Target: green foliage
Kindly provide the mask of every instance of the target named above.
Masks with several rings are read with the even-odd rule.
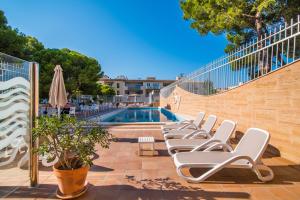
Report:
[[[38,52],[44,50],[44,45],[35,38],[30,36],[27,36],[26,38],[26,42],[23,48],[23,58],[24,58],[28,60],[34,60],[34,55]]]
[[[7,25],[7,18],[5,16],[3,11],[1,9],[0,11],[0,28],[5,28]]]
[[[260,36],[265,33],[268,33],[268,28],[283,22],[297,16],[300,12],[300,7],[299,0],[291,0],[287,1],[283,0],[181,0],[181,7],[184,13],[184,19],[191,21],[191,27],[197,30],[202,36],[210,33],[217,34],[215,35],[226,33],[226,37],[229,43],[225,50],[227,53],[238,46],[253,39]]]
[[[111,96],[116,94],[114,89],[110,86],[106,84],[98,84],[98,89],[99,93],[97,94],[107,96]]]
[[[97,85],[96,83],[103,74],[101,71],[101,67],[97,60],[86,56],[75,51],[67,49],[48,49],[43,46],[43,44],[33,37],[25,35],[7,25],[7,21],[3,11],[0,10],[0,52],[15,56],[30,61],[37,61],[40,65],[40,94],[41,98],[47,98],[53,76],[55,66],[58,64],[62,65],[65,82],[67,92],[71,95],[75,95],[74,92],[79,90],[81,94],[97,95],[98,93]]]
[[[97,124],[91,122],[81,121],[77,121],[75,117],[64,116],[61,118],[44,116],[38,119],[38,127],[33,129],[33,136],[34,140],[40,137],[40,143],[39,147],[35,151],[41,155],[46,156],[49,160],[53,160],[56,156],[61,167],[61,168],[67,170],[76,169],[86,165],[92,165],[93,156],[96,154],[96,144],[98,144],[103,148],[108,148],[112,137],[108,132]]]
[[[19,33],[17,29],[12,29],[2,24],[2,27],[0,24],[0,52],[2,52],[22,58],[24,57],[23,50],[24,45],[25,47],[26,41],[26,37],[22,34]],[[1,12],[0,14],[0,21],[1,19]]]
[[[44,49],[34,54],[34,60],[40,63],[41,70],[40,73],[40,93],[42,97],[47,97],[50,87],[55,67],[58,63],[62,66],[66,89],[71,95],[76,96],[76,91],[80,91],[81,94],[85,94],[96,95],[98,92],[97,87],[97,83],[98,79],[102,76],[101,67],[97,60],[90,58],[79,53],[68,49]]]

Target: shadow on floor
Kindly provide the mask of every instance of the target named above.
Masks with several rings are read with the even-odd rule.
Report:
[[[8,193],[4,196],[1,197],[4,199],[32,199],[39,198],[44,199],[51,198],[56,198],[55,196],[56,188],[57,190],[57,185],[55,184],[40,184],[39,186],[35,188],[31,188],[26,186],[14,186],[18,189],[16,189],[8,194]],[[4,191],[9,189],[10,186],[0,186],[0,191]]]
[[[266,184],[266,186],[269,184],[274,184],[291,185],[295,183],[296,182],[300,182],[300,166],[298,165],[288,165],[286,166],[270,166],[274,173],[274,179],[268,183],[264,183],[260,181],[257,177],[255,173],[248,169],[229,169],[231,168],[224,169],[207,179],[206,183],[210,183],[214,184],[217,183],[224,184],[228,183],[233,184]],[[206,169],[190,169],[189,172],[192,176],[197,177],[199,176],[207,171]]]
[[[116,137],[118,138],[114,138],[114,142],[118,142],[131,143],[138,143],[138,138],[122,138]],[[164,141],[165,140],[155,139],[155,143],[164,142]]]
[[[114,138],[114,142],[118,142],[131,143],[138,143],[138,139],[136,138]]]
[[[213,200],[221,198],[236,199],[250,199],[250,194],[243,192],[233,192],[211,191],[207,191],[200,188],[194,188],[186,187],[171,181],[160,180],[163,182],[167,182],[169,188],[164,190],[157,188],[146,188],[144,187],[140,188],[130,185],[123,184],[123,185],[94,186],[91,185],[87,194],[77,199],[108,199],[113,200],[117,199],[140,200],[146,200],[153,199],[157,200],[161,199],[180,200],[185,199],[194,200],[198,199]]]
[[[114,169],[105,167],[103,166],[96,165],[92,165],[90,169],[90,171],[99,172],[107,172],[114,171]]]
[[[156,149],[157,153],[158,151],[158,156],[163,157],[170,157],[170,156],[167,150],[163,149]]]
[[[198,199],[213,200],[221,198],[227,199],[250,199],[251,197],[250,193],[239,191],[219,191],[217,186],[220,184],[229,184],[239,186],[239,184],[251,184],[264,187],[271,187],[275,184],[283,184],[281,185],[295,184],[292,182],[300,182],[300,165],[292,165],[288,166],[271,166],[275,174],[275,179],[268,183],[263,183],[259,181],[254,173],[249,170],[243,169],[225,169],[211,177],[203,183],[212,185],[216,184],[216,190],[214,187],[210,187],[209,191],[205,190],[203,184],[185,184],[183,185],[181,181],[177,181],[170,178],[160,178],[138,179],[134,176],[130,175],[124,177],[125,180],[120,180],[119,184],[107,185],[102,185],[98,186],[90,184],[88,192],[83,196],[77,199],[108,199],[112,200],[117,199],[124,199],[135,200],[139,199],[143,200],[150,199],[170,199],[174,200],[185,199]],[[20,187],[8,196],[7,198],[25,199],[30,198],[38,198],[42,199],[51,198],[55,198],[55,192],[57,188],[56,184],[41,184],[38,188]],[[108,168],[104,168],[100,166],[96,166],[93,170],[98,171],[112,170]],[[198,169],[191,169],[190,173],[195,176],[202,172]],[[1,186],[0,191],[7,191],[12,189],[11,186]]]
[[[107,172],[114,171],[114,169],[108,168],[103,166],[95,165],[95,164],[91,166],[90,171],[99,172]],[[49,172],[53,171],[52,167],[47,167],[43,166],[40,164],[39,166],[39,170],[42,171],[49,171]]]
[[[226,198],[230,199],[234,198],[243,199],[249,199],[250,195],[245,192],[232,192],[212,191],[208,191],[204,190],[199,187],[192,187],[184,186],[179,183],[172,181],[169,179],[145,179],[140,181],[143,187],[136,187],[129,184],[112,185],[102,186],[96,186],[89,184],[88,192],[81,197],[76,199],[108,199],[112,200],[117,199],[139,200],[154,199],[168,199],[177,200],[188,199],[192,200],[195,199],[199,199],[212,200],[220,198]],[[36,188],[32,188],[21,186],[15,191],[9,195],[3,198],[9,199],[13,198],[18,199],[33,199],[31,198],[46,199],[50,198],[52,199],[56,199],[55,193],[58,185],[52,184],[42,184]],[[3,185],[0,190],[4,189]]]

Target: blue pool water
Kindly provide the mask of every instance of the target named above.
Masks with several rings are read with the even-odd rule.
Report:
[[[121,122],[125,123],[138,122],[158,122],[175,121],[179,121],[179,120],[174,114],[167,110],[162,108],[127,108],[127,109],[120,112],[110,117],[103,119],[102,122]]]

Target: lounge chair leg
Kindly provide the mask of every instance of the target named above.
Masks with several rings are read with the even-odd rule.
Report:
[[[176,154],[174,153],[173,153],[172,149],[168,149],[169,156],[170,154],[172,157]]]
[[[139,143],[138,155],[140,156],[141,154],[141,144]]]
[[[267,166],[262,164],[257,164],[259,165],[254,165],[253,168],[253,170],[256,174],[259,180],[264,181],[262,182],[267,182],[273,180],[274,176],[274,174],[272,170],[272,169]],[[265,176],[262,175],[260,171],[261,170],[269,171],[268,172],[269,174]]]
[[[152,156],[154,156],[154,152],[155,146],[154,148],[154,143],[152,143]]]
[[[211,169],[205,173],[198,177],[187,176],[182,173],[181,170],[184,167],[181,167],[177,168],[177,172],[179,176],[191,183],[199,183],[204,181],[209,177],[216,173],[222,169],[222,167],[218,166],[219,167],[215,167]]]
[[[168,148],[168,151],[169,155],[173,157],[176,153],[180,152],[180,150],[176,148]]]

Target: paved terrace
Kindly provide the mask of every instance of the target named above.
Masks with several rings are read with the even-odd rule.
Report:
[[[146,200],[155,199],[153,200],[166,199],[174,200],[185,199],[204,199],[208,200],[227,199],[249,199],[278,200],[283,199],[288,200],[299,199],[300,193],[300,166],[282,158],[278,157],[273,157],[271,154],[265,155],[263,161],[273,169],[275,174],[275,179],[269,183],[263,183],[259,182],[254,173],[249,170],[224,170],[211,177],[207,182],[199,184],[188,183],[177,176],[172,159],[168,155],[158,126],[145,127],[139,126],[121,126],[110,128],[110,132],[117,138],[117,141],[112,143],[109,150],[99,150],[99,157],[97,157],[88,175],[89,188],[88,193],[78,199],[81,199],[138,200],[136,199]],[[55,195],[56,187],[56,180],[50,168],[42,168],[40,172],[40,187],[34,189],[23,186],[18,189],[5,198],[9,199],[56,199]],[[137,155],[138,149],[137,136],[154,136],[157,141],[156,146],[158,155],[154,157],[146,156],[140,157]],[[9,189],[8,184],[18,184],[18,176],[9,177],[8,183],[1,183],[0,190]],[[194,170],[186,173],[198,174],[199,170]]]

